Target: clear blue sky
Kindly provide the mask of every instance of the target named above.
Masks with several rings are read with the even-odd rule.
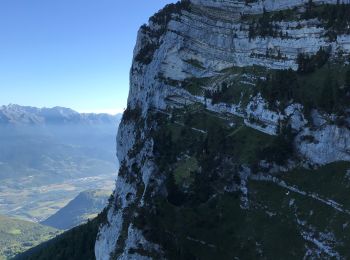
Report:
[[[177,1],[167,0],[0,0],[0,106],[11,103],[41,107],[66,106],[82,112],[121,111],[125,106],[128,93],[129,72],[136,35],[139,26],[146,22],[149,16],[168,3]]]

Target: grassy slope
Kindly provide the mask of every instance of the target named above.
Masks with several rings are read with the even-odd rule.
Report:
[[[0,215],[0,259],[5,259],[13,256],[16,254],[24,251],[43,242],[52,238],[61,232],[53,228],[30,222],[11,218]]]
[[[248,210],[243,210],[240,206],[240,193],[223,193],[208,201],[195,207],[177,207],[165,201],[158,205],[160,210],[159,217],[155,219],[157,230],[165,230],[178,241],[178,245],[170,244],[167,250],[170,259],[194,256],[204,259],[212,259],[216,257],[223,259],[231,259],[237,256],[243,259],[252,259],[264,257],[268,259],[284,258],[288,256],[292,259],[301,259],[305,254],[305,245],[315,249],[314,244],[305,240],[301,233],[301,229],[312,232],[317,239],[321,234],[333,233],[335,240],[342,241],[335,246],[343,256],[350,255],[350,251],[345,245],[350,243],[347,235],[350,230],[347,224],[350,220],[349,215],[338,211],[327,205],[309,197],[294,193],[273,183],[267,182],[251,181],[248,186],[250,191],[248,195],[250,206]],[[350,164],[339,163],[311,171],[301,170],[286,174],[282,179],[288,180],[290,184],[302,182],[297,188],[310,192],[318,189],[318,195],[331,200],[334,196],[348,194],[349,190],[348,180],[346,180],[344,168],[348,169]],[[327,178],[331,187],[337,187],[338,192],[332,193],[333,189],[322,189]],[[175,239],[165,235],[157,234],[165,241]],[[298,219],[305,222],[306,227],[301,227],[298,223]],[[350,209],[349,205],[345,203],[346,209]],[[336,202],[343,202],[341,199]],[[333,196],[328,196],[331,192]]]
[[[67,231],[53,239],[34,248],[29,250],[21,255],[18,255],[13,259],[18,260],[67,260],[65,259],[74,260],[95,260],[94,247],[98,231],[98,227],[102,221],[103,222],[106,217],[106,210],[101,213],[94,219],[84,224]]]
[[[147,238],[162,245],[169,259],[233,259],[237,256],[241,259],[302,259],[307,251],[307,247],[316,250],[315,244],[306,239],[308,234],[326,245],[330,245],[343,256],[349,256],[350,252],[347,246],[350,242],[348,237],[350,217],[346,212],[342,212],[324,202],[334,200],[345,210],[350,210],[350,203],[346,196],[350,190],[350,180],[348,172],[350,163],[340,162],[309,170],[300,168],[287,173],[274,175],[278,180],[307,193],[304,195],[294,192],[271,181],[248,180],[248,191],[249,209],[242,209],[241,192],[225,192],[222,185],[229,185],[230,176],[236,175],[234,167],[228,169],[228,177],[224,167],[220,164],[201,170],[204,166],[196,147],[206,139],[213,153],[208,161],[214,161],[216,156],[224,158],[222,164],[230,157],[234,164],[250,164],[255,162],[262,147],[269,147],[276,137],[269,136],[244,126],[238,118],[221,116],[207,111],[203,107],[195,105],[183,110],[175,111],[172,121],[164,124],[160,130],[171,134],[173,145],[171,149],[178,159],[172,163],[162,163],[167,169],[163,174],[173,173],[177,187],[185,192],[186,200],[177,206],[166,198],[159,197],[153,202],[157,209],[157,214],[146,215],[135,222],[139,228],[152,231],[144,232]],[[197,196],[202,192],[197,185],[195,191],[190,185],[198,174],[209,183],[209,187],[216,189],[210,199],[198,203]],[[212,179],[206,179],[209,170],[218,175]],[[219,135],[214,129],[222,129]],[[320,257],[328,257],[321,252]],[[161,155],[168,151],[159,151]],[[324,201],[312,198],[316,196]],[[204,189],[209,188],[202,183]]]

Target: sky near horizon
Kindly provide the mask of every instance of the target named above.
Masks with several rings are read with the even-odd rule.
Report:
[[[71,108],[80,112],[103,112],[112,113],[121,112],[126,106],[129,84],[129,71],[138,28],[147,21],[150,16],[168,3],[177,2],[169,0],[55,0],[0,0],[0,105],[15,104],[42,107],[62,106]]]

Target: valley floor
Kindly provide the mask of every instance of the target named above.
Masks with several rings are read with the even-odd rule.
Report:
[[[35,222],[39,222],[54,214],[82,191],[90,189],[109,189],[112,191],[114,186],[116,173],[108,174],[73,179],[62,182],[57,182],[46,185],[29,185],[25,187],[20,183],[27,183],[31,177],[27,177],[16,181],[14,180],[5,180],[0,183],[0,214],[28,220]]]

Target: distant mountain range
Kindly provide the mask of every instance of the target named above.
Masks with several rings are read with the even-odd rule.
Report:
[[[39,108],[15,105],[0,106],[0,214],[23,218],[38,222],[43,220],[55,213],[81,192],[88,189],[112,189],[118,168],[118,163],[116,156],[115,140],[118,126],[121,118],[121,114],[113,116],[106,114],[81,114],[71,109],[62,107],[46,108]]]
[[[46,108],[39,108],[27,106],[22,106],[14,104],[6,105],[0,107],[0,124],[18,124],[33,125],[56,124],[89,124],[93,125],[98,124],[116,124],[121,119],[121,114],[113,115],[106,114],[84,113],[79,113],[69,108],[60,107]]]
[[[108,199],[111,193],[111,190],[103,190],[89,190],[82,192],[76,197],[72,200],[64,207],[54,214],[47,219],[41,222],[41,224],[53,227],[59,229],[64,230],[72,228],[85,222],[89,219],[92,219],[97,216],[98,212],[99,214],[107,204]]]

